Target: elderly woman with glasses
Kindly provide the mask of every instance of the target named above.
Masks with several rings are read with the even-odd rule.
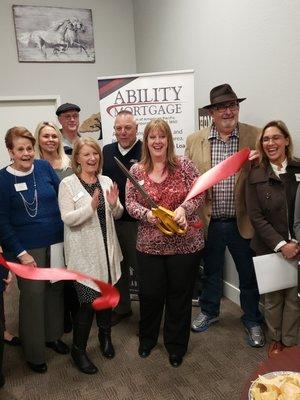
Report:
[[[51,245],[62,242],[63,238],[63,226],[60,216],[57,197],[58,192],[59,180],[53,169],[46,160],[34,160],[34,150],[35,138],[25,127],[13,127],[6,132],[5,142],[12,161],[10,165],[0,171],[0,241],[5,257],[10,260],[19,262],[25,266],[48,268],[50,264]],[[20,291],[19,318],[20,336],[26,361],[32,370],[39,373],[47,372],[47,365],[45,361],[45,346],[46,346],[63,355],[69,352],[68,348],[60,339],[63,333],[63,294],[61,282],[54,283],[18,278],[18,283]]]
[[[293,145],[291,136],[285,124],[281,121],[271,121],[263,129],[257,141],[257,149],[259,153],[259,164],[253,167],[248,178],[246,192],[247,209],[252,223],[255,230],[255,234],[251,242],[251,246],[257,255],[264,255],[279,251],[286,260],[293,260],[299,256],[300,249],[293,230],[295,199],[300,173],[300,160],[293,158]],[[271,292],[265,295],[265,318],[271,342],[268,353],[271,358],[286,346],[290,347],[297,344],[300,313],[300,304],[296,287]]]

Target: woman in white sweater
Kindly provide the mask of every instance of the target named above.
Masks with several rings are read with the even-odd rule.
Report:
[[[64,240],[66,263],[69,268],[110,283],[115,284],[120,277],[120,263],[122,259],[122,255],[114,227],[114,220],[121,217],[123,209],[118,197],[118,188],[108,177],[101,175],[102,159],[101,149],[96,141],[90,138],[79,139],[75,142],[71,162],[74,173],[61,181],[59,189],[59,204],[64,225]],[[95,298],[99,296],[98,288],[90,281],[77,281],[75,286],[80,304],[79,310],[74,322],[73,337],[73,344],[71,354],[74,361],[79,370],[88,374],[92,374],[98,371],[97,367],[91,362],[86,353],[86,347],[94,315],[94,311],[91,304]],[[102,354],[107,358],[114,358],[115,352],[111,340],[111,310],[96,311],[96,318],[99,329],[98,335]]]

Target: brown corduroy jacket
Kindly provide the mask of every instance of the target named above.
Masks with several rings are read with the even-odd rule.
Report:
[[[187,137],[185,154],[193,161],[201,173],[204,173],[212,167],[211,162],[211,146],[208,138],[210,134],[211,127],[208,127],[194,133]],[[235,188],[234,197],[237,222],[239,231],[242,237],[249,239],[253,236],[254,232],[246,211],[245,194],[245,181],[250,169],[250,162],[246,162],[240,172],[237,173],[235,177]],[[239,150],[246,147],[255,148],[256,139],[261,130],[257,127],[242,123],[239,123]],[[207,230],[212,212],[212,190],[207,190],[206,202],[204,208],[200,211],[200,215],[204,222]]]

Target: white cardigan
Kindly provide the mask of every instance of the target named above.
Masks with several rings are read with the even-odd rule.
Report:
[[[64,244],[66,263],[68,268],[86,274],[90,275],[103,281],[108,282],[108,268],[104,242],[101,228],[97,213],[97,210],[93,210],[91,203],[92,198],[83,186],[77,176],[74,174],[63,179],[59,186],[59,193],[58,197],[61,216],[64,223]],[[123,212],[123,207],[118,199],[117,204],[113,210],[106,199],[106,190],[110,188],[112,182],[110,178],[102,175],[97,175],[102,188],[105,201],[105,203],[108,256],[110,265],[112,284],[115,284],[119,279],[121,274],[120,263],[123,259],[122,254],[115,230],[114,219],[120,218]],[[98,287],[90,281],[78,281],[81,283],[95,290],[99,291]]]

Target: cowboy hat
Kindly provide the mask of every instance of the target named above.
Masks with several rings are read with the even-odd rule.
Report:
[[[210,100],[211,104],[205,106],[202,108],[209,109],[218,104],[225,103],[232,101],[236,101],[241,102],[245,100],[247,98],[238,98],[236,94],[233,90],[229,84],[223,84],[213,88],[210,92]]]

